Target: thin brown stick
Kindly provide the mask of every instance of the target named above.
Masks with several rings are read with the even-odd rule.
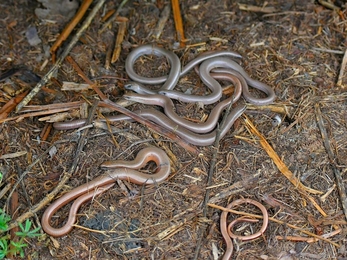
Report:
[[[113,38],[114,38],[114,34],[113,36],[107,34],[105,40],[106,46],[109,46],[106,51],[105,56],[105,64],[104,66],[106,70],[110,70],[111,68],[112,49],[111,46],[113,46],[115,44]]]
[[[111,61],[111,63],[115,63],[118,59],[120,55],[122,43],[124,39],[125,33],[127,26],[128,19],[125,17],[118,17],[118,19],[117,19],[119,22],[118,31],[116,39],[113,53]]]
[[[75,102],[60,103],[56,103],[45,105],[32,105],[24,107],[21,111],[22,112],[31,112],[38,111],[55,109],[64,108],[77,108],[79,107],[84,103],[86,102],[82,101],[73,101]]]
[[[183,24],[180,9],[179,0],[171,0],[173,13],[174,17],[175,26],[178,40],[180,43],[180,47],[185,47],[186,40],[184,34]]]
[[[40,135],[40,137],[42,141],[46,141],[52,129],[52,124],[48,123],[46,123]]]
[[[85,73],[84,73],[80,67],[71,56],[67,56],[66,59],[74,68],[78,74],[85,82],[89,84],[102,100],[106,100],[107,98],[103,93],[96,85],[96,83],[95,83],[89,79]]]
[[[93,1],[94,0],[84,0],[81,5],[78,11],[71,21],[68,24],[61,33],[51,48],[50,51],[52,55],[52,60],[54,64],[56,60],[56,50],[61,46],[62,42],[66,40],[72,31],[82,18]]]
[[[159,39],[163,31],[164,27],[166,23],[169,18],[171,12],[170,5],[166,5],[163,10],[161,14],[161,16],[153,33],[153,36],[157,39]]]
[[[123,0],[118,7],[116,11],[116,12],[113,13],[109,18],[107,22],[105,22],[105,23],[99,31],[99,34],[101,34],[117,17],[120,11],[127,2],[129,0]]]
[[[336,183],[339,193],[341,203],[345,218],[347,221],[347,199],[345,186],[342,178],[341,174],[336,165],[337,159],[332,150],[327,133],[323,121],[322,114],[318,103],[315,106],[317,123],[320,130],[323,141],[323,143],[327,152],[330,163],[334,173],[336,179]]]
[[[12,111],[21,100],[27,95],[28,91],[25,92],[20,94],[8,101],[0,110],[0,119],[4,119],[7,118],[8,114]]]
[[[245,178],[244,177],[242,181],[239,181],[234,183],[230,186],[222,190],[216,194],[207,202],[215,204],[221,200],[231,196],[232,195],[237,194],[246,190],[246,191],[253,187],[257,184],[260,175],[260,171],[258,172]]]
[[[0,123],[6,122],[9,121],[31,117],[35,117],[38,116],[52,114],[67,111],[75,108],[58,108],[60,109],[55,109],[44,111],[34,112],[32,113],[28,113],[13,117],[10,118],[0,119]]]
[[[298,241],[304,241],[308,243],[313,243],[318,241],[318,239],[314,237],[308,238],[308,237],[290,236],[276,236],[276,239],[281,240]],[[336,235],[342,232],[342,229],[340,228],[338,229],[333,231],[329,233],[323,235],[320,237],[328,238]]]

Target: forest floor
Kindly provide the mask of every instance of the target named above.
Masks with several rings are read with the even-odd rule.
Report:
[[[240,53],[243,57],[240,62],[251,77],[267,84],[273,88],[277,97],[273,105],[263,108],[248,104],[246,114],[239,118],[230,132],[220,140],[211,182],[207,182],[212,164],[215,146],[197,147],[199,154],[195,154],[143,124],[123,122],[113,124],[122,132],[110,135],[108,131],[94,128],[83,131],[59,131],[51,128],[52,115],[36,115],[17,117],[25,113],[12,111],[0,125],[0,167],[3,177],[0,189],[10,188],[2,196],[0,205],[15,219],[40,206],[31,219],[39,227],[42,214],[50,202],[43,200],[67,175],[75,163],[76,168],[53,200],[72,189],[104,173],[99,164],[107,160],[116,159],[132,160],[145,145],[150,144],[166,151],[172,162],[170,178],[158,185],[142,186],[123,181],[80,208],[76,225],[68,235],[58,238],[43,235],[40,239],[28,239],[29,245],[25,252],[28,259],[193,259],[199,246],[198,259],[219,259],[225,251],[226,246],[219,227],[221,211],[216,206],[226,207],[231,201],[242,198],[252,199],[264,204],[270,217],[282,222],[270,221],[262,237],[249,241],[234,240],[233,259],[347,259],[346,238],[347,224],[338,185],[346,185],[347,131],[346,93],[347,73],[343,59],[347,44],[347,30],[346,5],[338,11],[321,5],[316,1],[299,1],[269,0],[262,10],[254,10],[254,6],[262,7],[263,1],[191,0],[181,1],[181,11],[186,41],[185,47],[178,47],[173,13],[171,12],[158,38],[154,33],[165,8],[171,9],[171,1],[128,1],[118,15],[128,19],[119,59],[113,63],[108,62],[121,22],[114,22],[102,32],[103,18],[108,11],[117,9],[117,1],[107,1],[69,54],[106,96],[114,101],[121,101],[125,85],[130,80],[125,70],[125,59],[134,48],[143,44],[154,43],[177,54],[182,64],[186,64],[196,56],[207,51],[228,50]],[[18,73],[0,82],[0,108],[36,84],[27,71],[43,77],[53,65],[49,49],[65,26],[67,21],[56,22],[39,20],[34,11],[39,2],[21,0],[1,2],[0,24],[0,72],[22,67]],[[77,91],[62,90],[63,82],[86,84],[70,63],[64,60],[58,72],[29,103],[36,108],[45,105],[78,103],[75,107],[60,114],[62,120],[89,116],[86,112],[99,97],[93,89]],[[143,59],[136,63],[138,73],[146,76],[165,75],[171,69],[166,59]],[[211,110],[211,104],[202,108],[197,105],[176,102],[176,112],[188,118],[200,118]],[[193,71],[180,79],[178,86],[203,96],[205,87]],[[263,224],[259,223],[239,224],[236,232],[242,235],[256,232]],[[31,47],[25,32],[34,25],[42,42]],[[11,190],[22,174],[25,174],[15,193],[18,199],[9,197],[16,206],[12,213],[6,203]],[[59,226],[65,221],[69,213],[69,205],[57,212],[52,225]],[[251,130],[247,120],[253,123],[274,151],[270,153]],[[320,236],[338,230],[328,241],[309,241],[305,230]],[[237,210],[260,215],[260,210],[244,203]],[[86,138],[81,151],[78,147],[78,139]],[[136,104],[126,108],[133,110],[147,106]],[[106,113],[98,108],[93,119]],[[304,192],[302,187],[308,187],[317,193]],[[58,51],[58,56],[69,41],[71,36]],[[336,175],[342,175],[342,183],[336,180]],[[293,185],[293,179],[298,180],[299,185]],[[233,214],[229,214],[230,219],[237,217]],[[278,155],[277,161],[272,157]]]

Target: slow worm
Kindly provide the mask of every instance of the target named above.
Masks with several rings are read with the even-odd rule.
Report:
[[[207,52],[200,55],[191,61],[181,70],[181,64],[179,59],[176,54],[172,52],[151,44],[147,44],[138,47],[133,50],[128,56],[125,63],[125,67],[126,71],[129,76],[134,82],[129,82],[125,87],[126,89],[134,91],[140,94],[152,94],[157,93],[162,90],[171,90],[177,85],[178,79],[186,74],[193,68],[197,65],[206,60],[210,58],[215,57],[227,56],[235,58],[242,58],[241,54],[231,51],[221,51]],[[146,54],[152,54],[158,56],[165,56],[169,61],[171,66],[169,75],[158,77],[149,78],[138,75],[135,71],[134,68],[135,61],[141,56]],[[147,84],[154,85],[161,84],[164,83],[159,89],[153,90],[141,84]]]
[[[243,90],[242,88],[242,94],[245,99],[250,103],[256,105],[265,105],[272,104],[275,99],[276,99],[276,95],[274,91],[271,87],[266,84],[256,80],[252,79],[242,67],[238,64],[232,60],[229,59],[229,63],[231,70],[230,70],[223,68],[217,68],[212,71],[212,72],[219,73],[231,73],[233,76],[236,72],[242,75],[238,78],[242,81]],[[264,98],[259,98],[255,97],[251,94],[249,90],[249,86],[251,86],[263,92],[268,96]]]
[[[113,186],[117,179],[129,181],[136,184],[151,184],[163,182],[170,175],[170,160],[164,151],[155,147],[148,147],[139,152],[134,161],[120,161],[122,160],[104,162],[101,167],[108,169],[105,174],[87,183],[80,186],[65,194],[49,206],[44,213],[41,221],[43,229],[46,233],[52,236],[57,237],[63,236],[69,233],[73,228],[73,224],[75,223],[78,210],[83,203],[104,192]],[[73,200],[75,200],[71,206],[66,224],[59,228],[52,227],[50,223],[51,219],[56,212],[65,205]],[[157,171],[153,174],[147,174],[137,171],[149,161],[154,161],[157,166]]]
[[[204,96],[196,96],[185,94],[181,92],[173,90],[163,90],[159,91],[159,94],[163,94],[170,98],[179,100],[185,102],[201,102],[205,104],[210,104],[216,102],[220,98],[221,94],[221,86],[216,80],[211,77],[210,72],[218,72],[219,68],[223,68],[223,73],[226,72],[225,69],[233,70],[241,74],[247,83],[249,85],[253,87],[266,93],[268,97],[262,98],[256,98],[251,95],[249,91],[248,87],[243,88],[243,91],[245,99],[250,102],[257,105],[263,105],[272,103],[276,97],[273,89],[269,86],[259,81],[252,79],[247,73],[241,66],[231,59],[222,57],[215,57],[204,61],[199,68],[199,73],[202,80],[212,92],[210,95]]]
[[[190,131],[183,126],[177,124],[164,114],[154,109],[150,108],[150,109],[139,110],[134,112],[141,116],[154,122],[164,127],[173,132],[189,143],[199,146],[208,146],[214,143],[216,136],[216,130],[206,134],[200,134]],[[221,126],[220,130],[220,138],[224,137],[230,129],[236,120],[236,119],[240,117],[246,109],[246,105],[240,105],[232,109],[231,113],[227,116],[226,124]],[[54,128],[59,130],[63,130],[74,129],[85,125],[86,119],[81,119],[68,122],[59,122],[53,124]],[[113,116],[108,116],[107,119],[110,122],[115,122],[125,120],[129,121],[133,121],[131,118],[125,115],[117,115]]]
[[[192,122],[185,119],[176,114],[174,104],[171,99],[163,95],[155,94],[152,95],[138,94],[131,92],[124,94],[123,97],[127,100],[141,103],[151,105],[157,105],[163,107],[165,113],[171,120],[187,129],[196,133],[207,133],[211,131],[215,128],[218,121],[222,112],[231,102],[235,103],[240,97],[242,92],[242,86],[240,81],[238,77],[229,73],[212,73],[213,78],[221,80],[226,80],[232,82],[235,88],[234,94],[230,97],[218,103],[212,110],[206,122],[198,123]]]
[[[229,204],[226,208],[230,209],[236,206],[246,203],[252,204],[260,209],[262,213],[263,217],[263,223],[261,229],[257,232],[251,235],[245,236],[241,236],[233,234],[232,231],[233,227],[238,223],[243,222],[255,222],[259,221],[255,219],[251,219],[244,217],[237,218],[228,225],[227,222],[227,218],[228,212],[224,210],[221,214],[220,221],[220,227],[222,235],[226,243],[227,247],[222,259],[227,260],[231,259],[233,252],[233,244],[231,238],[238,239],[244,241],[252,240],[261,236],[265,231],[267,227],[269,218],[268,219],[268,214],[266,208],[260,203],[254,200],[250,199],[243,199],[245,198],[236,200]]]
[[[148,45],[143,45],[136,48],[128,55],[125,64],[125,68],[128,75],[131,79],[139,83],[150,84],[159,84],[165,82],[163,81],[157,80],[161,78],[147,78],[139,75],[135,72],[134,67],[135,61],[141,56],[146,54],[150,54],[158,56],[165,56],[169,60],[171,68],[169,74],[166,78],[165,83],[161,86],[160,90],[169,90],[174,88],[178,81],[180,76],[180,72],[181,68],[180,61],[176,54],[172,52],[156,46],[151,44],[146,44]],[[143,86],[143,94],[153,94],[157,92]],[[130,89],[132,88],[128,85],[125,87]]]

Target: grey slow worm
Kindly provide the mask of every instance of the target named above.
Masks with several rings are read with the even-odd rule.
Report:
[[[128,75],[131,79],[137,82],[147,84],[159,84],[165,82],[161,87],[160,90],[169,90],[174,88],[179,80],[181,67],[179,59],[176,54],[172,52],[156,46],[149,44],[143,45],[136,48],[128,55],[125,64],[125,68]],[[145,54],[149,55],[150,54],[158,56],[162,56],[163,55],[169,60],[171,68],[170,72],[168,76],[166,76],[166,80],[162,81],[158,80],[160,78],[147,78],[139,75],[135,72],[134,67],[135,61],[141,56],[145,55]],[[150,94],[156,93],[148,88],[143,87],[143,93]],[[131,85],[126,85],[126,88],[131,89]]]
[[[245,71],[241,66],[231,59],[227,58],[219,57],[214,57],[216,58],[211,58],[205,61],[200,65],[199,72],[200,76],[202,80],[212,91],[211,95],[203,96],[195,96],[172,90],[163,90],[159,91],[159,94],[163,94],[170,98],[179,100],[185,102],[193,102],[193,98],[197,102],[202,102],[205,104],[210,104],[216,101],[220,98],[221,92],[221,87],[219,83],[210,76],[210,71],[214,72],[218,72],[220,68],[233,70],[241,74],[244,79],[246,80],[247,84],[253,87],[266,93],[268,97],[264,98],[256,98],[252,96],[249,92],[248,87],[243,89],[244,97],[245,95],[246,100],[254,104],[259,105],[271,104],[276,98],[275,94],[272,88],[265,84],[259,81],[252,79]]]
[[[236,72],[227,70],[219,69],[219,73],[211,73],[212,77],[221,80],[225,80],[233,82],[235,89],[233,96],[227,99],[220,102],[216,106],[211,112],[208,119],[205,123],[194,123],[183,119],[177,115],[174,111],[174,106],[171,100],[163,95],[154,95],[154,93],[152,98],[151,95],[139,94],[128,94],[123,95],[129,100],[133,98],[138,97],[137,101],[140,102],[144,101],[147,104],[151,103],[159,105],[167,103],[165,111],[166,111],[167,116],[171,118],[173,122],[175,122],[197,133],[205,133],[214,129],[217,122],[223,109],[233,100],[233,104],[240,98],[241,92],[247,85],[244,79]],[[53,125],[55,129],[60,130],[66,130],[78,128],[85,126],[85,119],[78,119],[67,122],[57,122]],[[106,118],[109,120],[109,117]]]
[[[172,131],[187,142],[194,145],[201,146],[208,146],[214,143],[216,136],[216,130],[213,131],[207,134],[200,134],[190,131],[183,126],[178,125],[169,118],[164,114],[154,109],[145,109],[141,110],[135,111],[138,115],[150,120]],[[220,138],[225,136],[234,123],[236,119],[240,117],[246,109],[246,105],[240,105],[234,108],[228,116],[225,125],[222,125],[220,131]],[[69,122],[60,123],[54,123],[53,127],[59,130],[64,130],[77,128],[85,125],[86,119],[80,119]],[[126,120],[129,121],[133,121],[131,118],[125,115],[117,115],[113,116],[108,116],[107,119],[110,122],[114,122]]]
[[[145,104],[152,105],[156,105],[160,106],[164,108],[164,113],[172,120],[176,123],[193,132],[198,133],[207,133],[211,131],[215,128],[218,121],[222,112],[231,102],[235,103],[239,99],[241,95],[243,86],[241,84],[239,78],[235,75],[224,73],[215,73],[211,74],[213,78],[221,80],[227,80],[232,82],[235,88],[234,94],[230,97],[218,103],[212,110],[206,122],[198,123],[192,122],[182,118],[176,114],[174,105],[171,99],[163,95],[156,94],[150,95],[142,94],[138,94],[131,92],[124,94],[123,96],[126,100],[133,101]]]
[[[181,69],[181,65],[180,61],[175,53],[153,45],[147,44],[136,48],[129,54],[126,60],[125,67],[126,71],[129,76],[134,82],[129,82],[129,84],[125,85],[125,89],[132,90],[140,94],[152,94],[157,93],[162,90],[169,90],[173,89],[176,85],[179,78],[183,76],[187,73],[193,68],[197,65],[206,60],[212,57],[229,56],[235,58],[242,58],[241,54],[231,51],[221,51],[207,52],[200,55],[191,61],[185,66]],[[134,68],[135,61],[144,54],[153,54],[157,56],[161,56],[163,55],[169,60],[171,68],[169,75],[159,77],[149,78],[138,75],[135,71]],[[161,84],[164,83],[159,89],[153,90],[141,84],[147,84],[154,85]]]

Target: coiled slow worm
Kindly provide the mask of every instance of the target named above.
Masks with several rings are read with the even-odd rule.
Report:
[[[171,120],[187,129],[196,133],[206,133],[211,131],[215,128],[218,121],[222,112],[231,102],[235,103],[240,97],[242,92],[242,86],[240,81],[238,77],[232,74],[226,73],[215,73],[211,75],[216,79],[231,81],[235,87],[234,94],[230,97],[218,103],[212,110],[206,122],[198,123],[192,122],[182,118],[176,114],[174,105],[171,99],[163,95],[156,94],[150,95],[138,94],[131,92],[124,94],[123,97],[124,99],[132,101],[150,105],[158,105],[164,108],[165,113]]]

